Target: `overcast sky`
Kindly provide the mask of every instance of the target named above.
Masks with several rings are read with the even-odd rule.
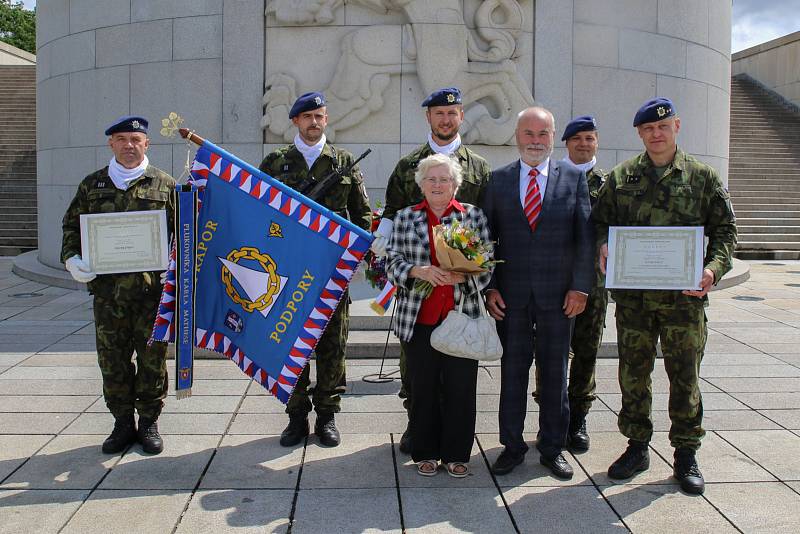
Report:
[[[733,0],[732,52],[736,52],[793,32],[800,30],[800,0]],[[24,0],[25,7],[32,8],[36,5],[36,0]]]

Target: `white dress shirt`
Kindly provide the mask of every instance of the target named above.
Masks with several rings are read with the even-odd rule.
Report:
[[[520,201],[524,211],[525,201],[530,180],[529,172],[533,168],[520,159],[519,193]],[[536,177],[538,184],[543,204],[547,185],[549,169],[549,157],[535,167],[539,173]]]

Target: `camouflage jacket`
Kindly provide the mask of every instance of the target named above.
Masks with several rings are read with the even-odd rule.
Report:
[[[79,184],[78,189],[63,218],[62,225],[63,234],[61,256],[62,262],[75,255],[81,255],[80,214],[159,210],[165,209],[167,213],[167,227],[171,237],[173,232],[174,206],[171,194],[175,185],[175,180],[162,170],[150,165],[146,169],[142,177],[133,182],[126,191],[117,189],[108,174],[108,166],[89,175]],[[158,272],[138,272],[103,275],[99,275],[87,285],[91,293],[104,297],[119,300],[134,300],[147,295],[157,298],[161,291],[161,286]]]
[[[418,203],[422,201],[423,195],[414,178],[419,161],[435,153],[426,143],[399,160],[388,181],[385,197],[386,201],[383,217],[392,220],[399,210]],[[487,161],[463,145],[454,152],[463,170],[463,180],[456,195],[456,199],[463,203],[478,205],[481,192],[488,182],[491,175],[491,169]]]
[[[266,156],[259,167],[262,171],[298,191],[310,183],[315,184],[324,178],[336,168],[344,169],[351,164],[354,159],[353,155],[345,150],[335,148],[332,144],[326,143],[320,155],[309,170],[304,157],[293,144],[277,149]],[[372,213],[365,187],[363,175],[357,165],[347,174],[340,177],[339,183],[331,188],[324,197],[318,200],[320,204],[352,222],[363,229],[370,231]]]
[[[606,179],[606,173],[602,170],[594,167],[586,173],[589,192],[591,205],[594,207],[599,196],[600,190]]]
[[[607,242],[608,226],[703,226],[708,242],[703,266],[713,272],[717,281],[732,268],[732,257],[737,241],[735,217],[728,194],[715,170],[679,149],[674,159],[660,180],[657,176],[652,163],[646,152],[616,166],[609,175],[606,184],[601,190],[592,214],[597,230],[598,246]],[[677,305],[696,300],[677,291],[611,290],[615,301],[631,307],[657,307],[661,305]]]

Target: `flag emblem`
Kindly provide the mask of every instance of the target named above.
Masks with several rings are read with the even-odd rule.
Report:
[[[288,278],[278,275],[276,262],[267,254],[261,252],[254,247],[245,246],[231,251],[226,258],[217,258],[222,263],[221,278],[229,298],[235,303],[241,305],[243,310],[251,313],[257,310],[266,318],[274,303],[276,297],[282,292]]]

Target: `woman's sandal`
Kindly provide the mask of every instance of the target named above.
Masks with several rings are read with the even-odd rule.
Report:
[[[469,468],[468,464],[460,462],[451,462],[446,464],[446,468],[449,475],[455,478],[463,478],[469,476]]]
[[[436,475],[438,471],[438,462],[435,460],[425,460],[423,461],[417,462],[417,470],[419,475],[431,477]]]

